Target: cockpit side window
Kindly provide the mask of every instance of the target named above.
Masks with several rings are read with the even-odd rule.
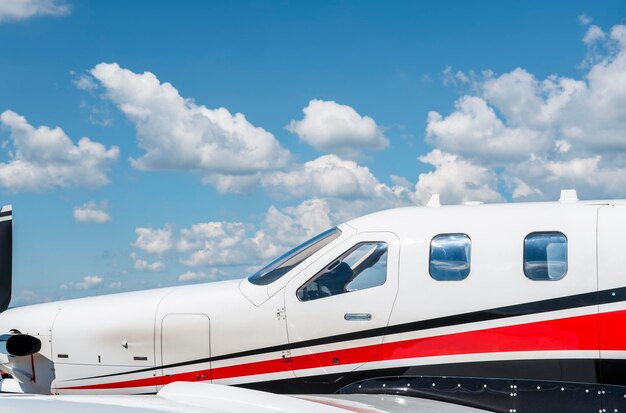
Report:
[[[337,238],[341,235],[341,231],[335,227],[324,232],[314,237],[279,257],[248,278],[249,282],[256,285],[268,285],[280,278],[292,269]]]
[[[300,288],[296,293],[299,300],[304,301],[314,300],[326,297],[379,286],[385,283],[387,276],[387,244],[383,242],[367,242],[358,244],[332,262]]]

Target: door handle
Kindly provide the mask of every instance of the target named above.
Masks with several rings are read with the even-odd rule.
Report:
[[[369,313],[347,313],[344,315],[344,319],[348,321],[369,321],[372,319],[372,315]]]

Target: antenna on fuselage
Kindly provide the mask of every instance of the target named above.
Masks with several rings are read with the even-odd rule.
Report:
[[[560,203],[575,203],[579,201],[577,194],[577,191],[574,189],[562,189],[561,192],[559,200]]]
[[[440,199],[440,195],[438,194],[432,194],[429,200],[426,205],[428,207],[439,207],[441,206]]]

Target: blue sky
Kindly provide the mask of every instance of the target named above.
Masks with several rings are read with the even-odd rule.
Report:
[[[244,276],[276,255],[329,226],[378,209],[424,203],[432,193],[440,193],[443,203],[520,201],[557,198],[559,188],[576,187],[582,198],[626,197],[626,4],[620,1],[438,2],[146,2],[46,0],[0,0],[0,187],[3,203],[13,203],[15,221],[14,306],[48,300]]]

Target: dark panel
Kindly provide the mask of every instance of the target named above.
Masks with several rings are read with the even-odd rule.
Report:
[[[626,386],[626,359],[603,359],[600,363],[600,367],[601,377],[602,383],[609,385]],[[624,399],[624,403],[626,406],[626,399]]]
[[[1,312],[7,309],[10,303],[12,290],[12,219],[0,222],[0,312]],[[2,216],[11,216],[11,211],[4,211]]]
[[[598,362],[594,359],[538,359],[536,360],[512,360],[443,364],[411,367],[407,370],[406,375],[474,377],[538,380],[569,381],[578,382],[599,383],[600,375],[598,369]]]
[[[537,380],[559,382],[575,382],[599,384],[598,360],[593,359],[569,359],[565,360],[518,360],[462,363],[407,367],[388,369],[371,370],[338,374],[303,377],[281,380],[244,384],[240,386],[250,388],[277,393],[297,394],[334,393],[345,387],[357,382],[373,378],[388,377],[414,377],[418,376],[433,377],[459,377],[481,379],[521,380],[532,381]]]
[[[565,382],[472,378],[438,377],[387,377],[355,383],[341,390],[341,394],[395,394],[439,400],[501,413],[549,413],[557,412],[578,413],[603,411],[603,394],[602,385]]]

